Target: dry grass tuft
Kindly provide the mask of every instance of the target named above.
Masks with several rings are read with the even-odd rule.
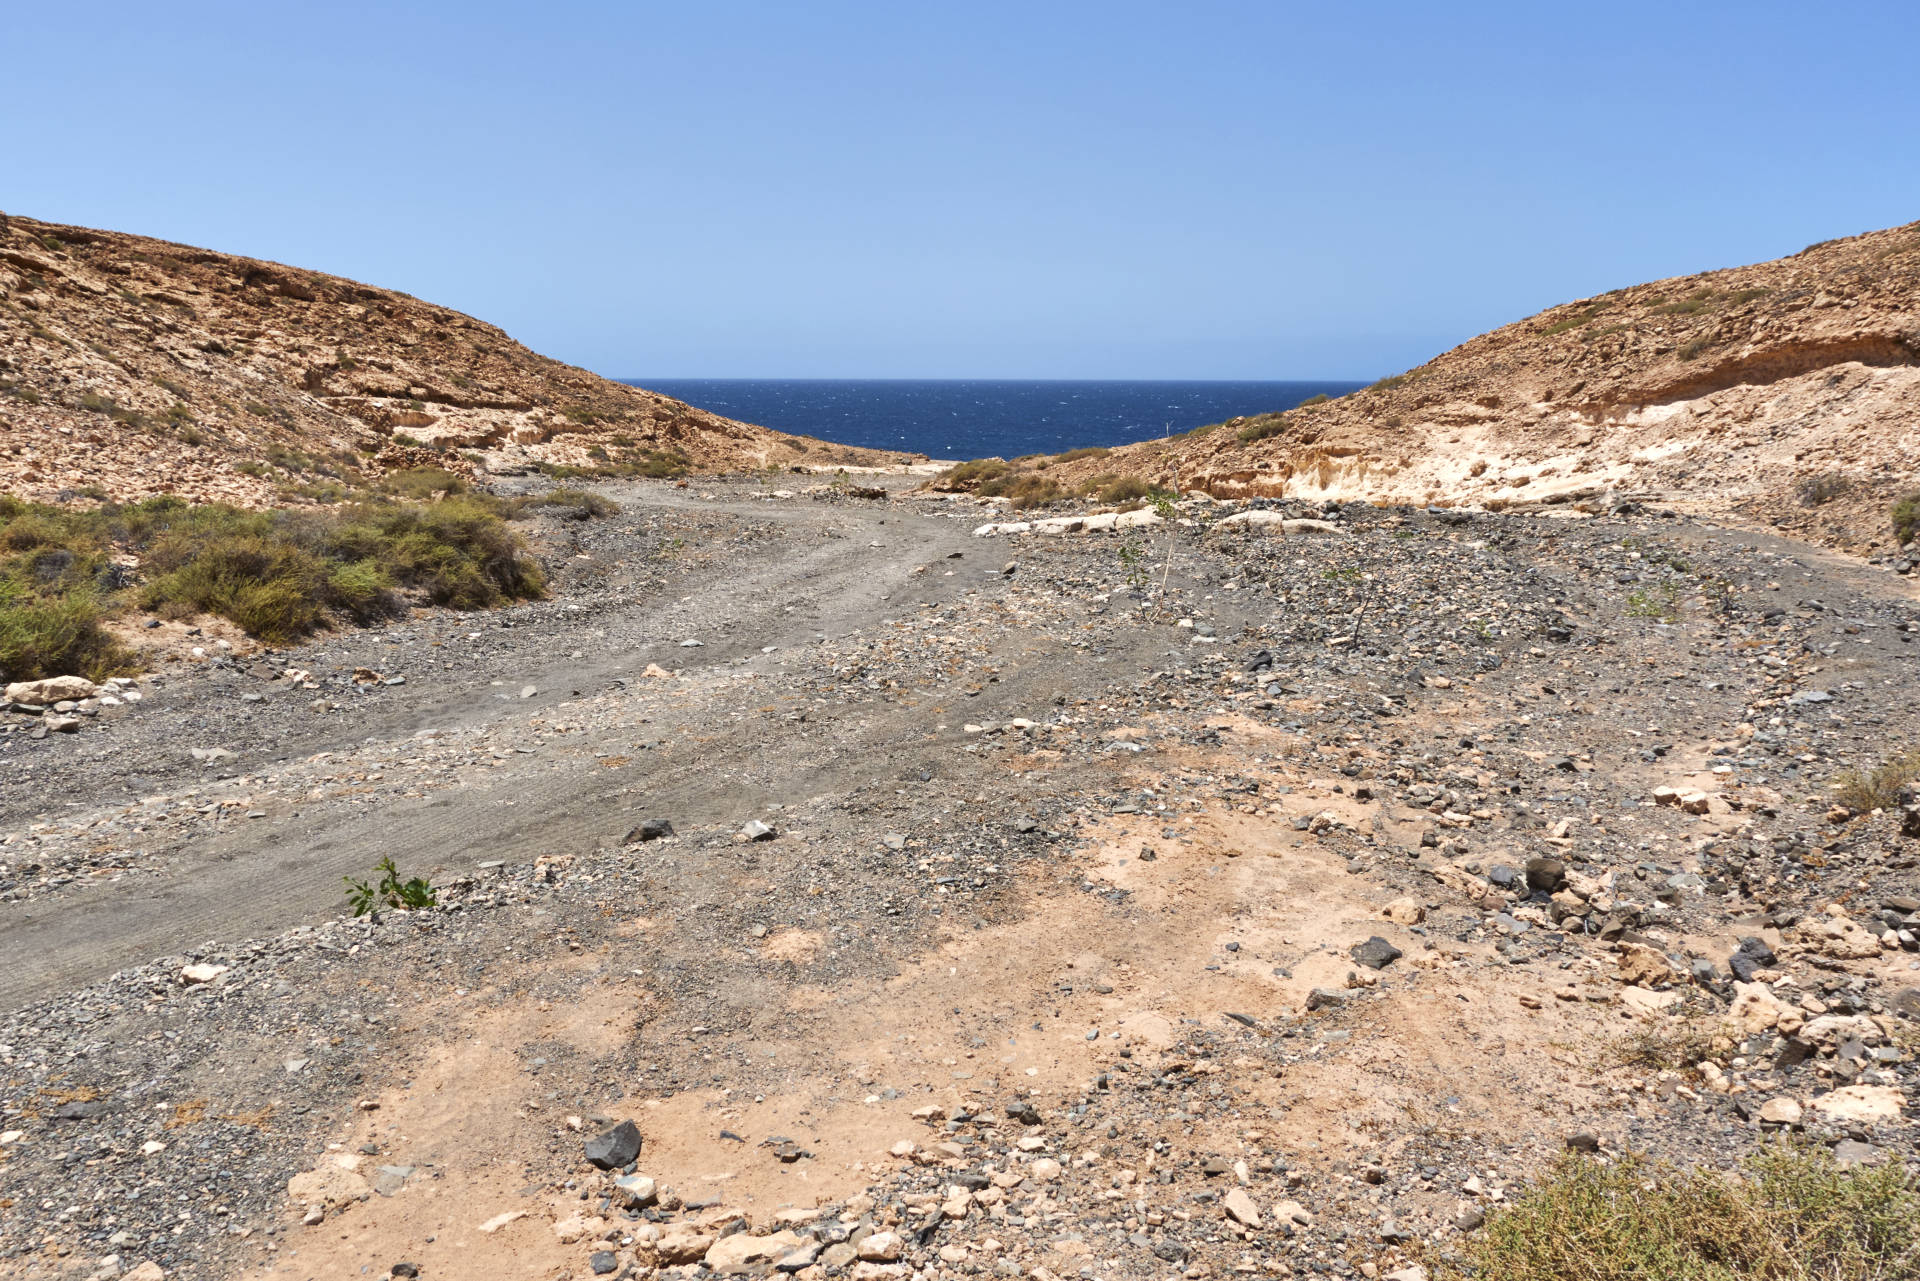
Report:
[[[1468,1268],[1452,1274],[1510,1281],[1747,1281],[1907,1281],[1920,1276],[1920,1199],[1912,1179],[1898,1161],[1877,1169],[1842,1169],[1825,1149],[1781,1145],[1752,1156],[1738,1176],[1700,1169],[1682,1171],[1633,1156],[1610,1162],[1568,1155],[1513,1207],[1496,1215],[1467,1249]]]

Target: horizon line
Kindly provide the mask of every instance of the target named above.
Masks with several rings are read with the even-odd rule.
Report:
[[[1351,384],[1357,388],[1371,385],[1372,379],[1356,378],[1192,378],[1034,377],[945,376],[719,375],[664,375],[660,376],[607,376],[609,381],[636,386],[652,382],[962,382],[1041,383],[1245,383],[1282,385],[1294,383],[1325,384]]]

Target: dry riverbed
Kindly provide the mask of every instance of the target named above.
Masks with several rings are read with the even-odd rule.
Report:
[[[1567,1145],[1725,1168],[1780,1132],[1830,1145],[1844,1162],[1913,1162],[1920,975],[1920,818],[1897,788],[1855,813],[1841,789],[1920,742],[1920,603],[1909,580],[1773,537],[1640,511],[1593,518],[1286,507],[1290,533],[1202,501],[1134,530],[975,535],[1007,514],[963,497],[858,498],[792,477],[793,491],[745,482],[609,486],[620,515],[541,528],[554,597],[487,615],[435,614],[274,653],[226,636],[167,634],[154,673],[45,734],[48,712],[0,716],[0,1275],[37,1278],[635,1277],[777,1272],[816,1278],[1384,1276],[1434,1271]],[[440,889],[434,910],[346,917],[342,882],[387,856]]]

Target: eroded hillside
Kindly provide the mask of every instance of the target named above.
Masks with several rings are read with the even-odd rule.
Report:
[[[1741,516],[1858,553],[1891,548],[1889,509],[1896,498],[1920,485],[1920,223],[1816,245],[1785,259],[1630,287],[1557,307],[1474,339],[1419,367],[1343,398],[1225,424],[1066,464],[1053,473],[1064,483],[1112,471],[1223,497],[1333,498],[1510,508],[1651,498],[1699,512]]]
[[[805,462],[862,461],[866,454],[729,420],[653,393],[616,383],[532,352],[492,325],[443,307],[326,274],[136,236],[0,216],[0,488],[41,501],[90,497],[128,500],[164,493],[257,506],[326,498],[385,469],[424,464],[509,471],[535,466],[715,471]]]

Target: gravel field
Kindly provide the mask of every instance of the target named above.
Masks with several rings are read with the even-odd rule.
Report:
[[[1920,810],[1888,764],[1920,750],[1920,595],[1911,579],[1776,537],[1630,507],[1597,517],[1186,501],[1171,520],[1128,529],[976,534],[1008,512],[887,482],[884,499],[798,477],[601,486],[619,514],[535,526],[552,598],[487,614],[434,613],[277,652],[172,624],[152,630],[153,671],[108,698],[0,715],[0,1275],[33,1278],[637,1277],[780,1272],[819,1278],[1402,1276],[1444,1271],[1464,1238],[1568,1145],[1725,1168],[1781,1132],[1830,1145],[1843,1161],[1915,1163],[1920,1003]],[[438,888],[436,908],[350,917],[342,886],[386,857]]]

